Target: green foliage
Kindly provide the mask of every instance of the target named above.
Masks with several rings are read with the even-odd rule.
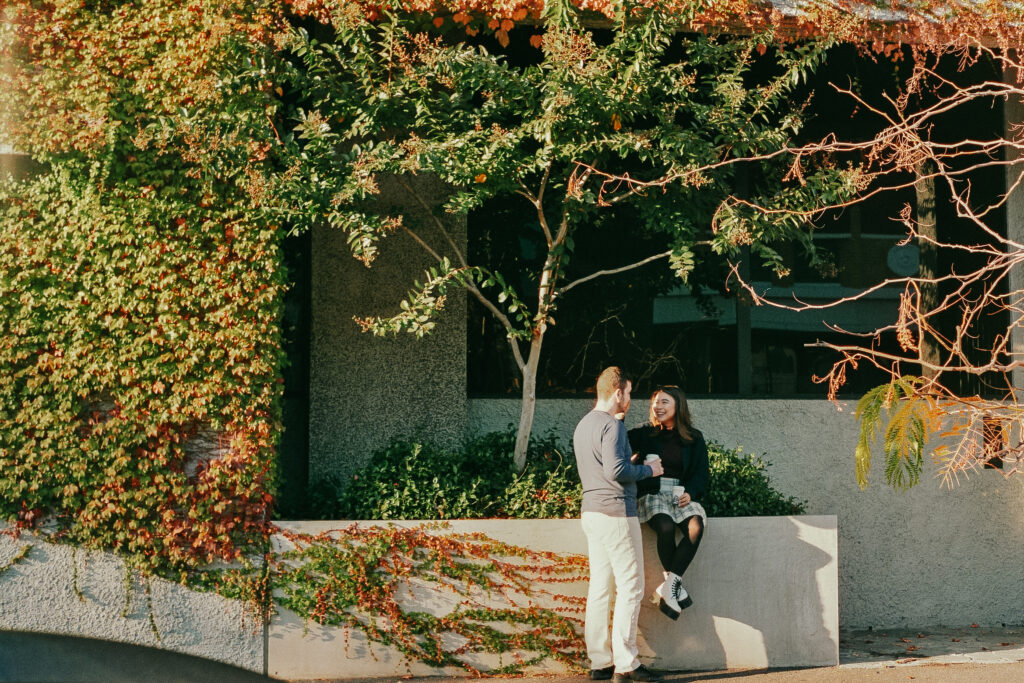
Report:
[[[513,467],[514,433],[498,432],[471,440],[458,449],[445,449],[427,443],[399,440],[374,453],[369,463],[341,487],[335,482],[321,483],[315,490],[320,502],[313,501],[303,516],[326,519],[444,519],[506,517],[519,518],[567,518],[579,515],[580,495],[574,460],[565,457],[551,436],[531,442],[526,470],[517,476]]]
[[[525,472],[515,475],[512,461],[515,433],[497,432],[472,440],[461,449],[449,450],[417,442],[397,441],[378,452],[342,489],[339,482],[324,482],[315,488],[309,508],[299,511],[287,511],[299,518],[328,519],[439,519],[504,517],[524,519],[570,518],[580,515],[581,491],[574,459],[550,436],[532,442]],[[772,487],[766,472],[768,461],[712,443],[709,447],[710,487],[703,503],[709,515],[722,517],[803,514],[806,503],[784,496]]]
[[[251,543],[254,530],[262,525],[276,411],[279,297],[284,285],[275,233],[232,211],[202,210],[174,196],[155,201],[127,189],[96,190],[96,180],[65,165],[33,181],[0,189],[0,415],[9,428],[0,431],[0,517],[27,525],[53,514],[67,533],[82,541],[142,557],[155,564],[234,555],[236,545]],[[217,433],[225,455],[189,471],[194,438]]]
[[[24,181],[0,181],[0,424],[0,517],[24,527],[52,518],[64,537],[117,551],[137,567],[170,569],[235,556],[265,539],[278,423],[281,297],[286,283],[280,252],[281,231],[261,209],[260,177],[271,169],[272,105],[267,96],[268,49],[259,39],[266,26],[259,2],[244,8],[229,1],[192,4],[149,0],[78,7],[11,2],[1,27],[7,67],[0,76],[11,95],[0,104],[2,140],[40,162],[40,174]]]
[[[424,236],[439,223],[428,216],[426,225],[376,204],[381,178],[392,176],[413,196],[412,175],[431,172],[450,187],[442,212],[463,216],[496,197],[517,197],[524,213],[538,216],[537,253],[548,255],[542,264],[520,264],[521,271],[498,273],[493,263],[465,263],[441,238],[431,245],[440,267],[415,286],[397,314],[364,319],[366,327],[381,333],[407,331],[423,335],[439,307],[433,304],[445,285],[497,286],[491,299],[511,337],[525,339],[555,312],[559,282],[594,272],[572,270],[575,246],[607,213],[628,212],[632,229],[661,236],[677,274],[687,281],[696,261],[735,253],[746,244],[778,272],[786,269],[774,246],[797,238],[813,254],[806,218],[824,203],[850,196],[856,189],[857,174],[806,158],[794,175],[789,160],[772,154],[788,145],[801,126],[802,108],[792,103],[807,75],[822,62],[830,41],[784,46],[766,34],[728,40],[679,34],[685,14],[639,6],[602,36],[580,24],[579,14],[551,8],[537,47],[520,44],[501,54],[430,27],[419,16],[383,11],[372,24],[347,15],[315,29],[298,28],[287,38],[291,62],[285,74],[295,98],[290,133],[281,137],[296,172],[275,180],[273,195],[287,199],[278,206],[295,225],[325,220],[347,233],[354,256],[369,265],[381,240],[401,229]],[[522,282],[538,287],[546,271],[550,285],[528,309]],[[636,181],[657,183],[649,188],[604,182],[606,174],[627,174]],[[732,198],[738,174],[745,184],[743,204]],[[741,173],[741,159],[766,155]]]
[[[768,31],[727,38],[687,34],[687,18],[703,4],[626,3],[609,10],[616,20],[603,29],[590,28],[572,3],[548,3],[532,38],[517,32],[520,43],[508,42],[513,21],[494,23],[501,52],[486,40],[471,41],[449,21],[431,25],[398,0],[386,0],[369,22],[355,13],[337,13],[297,28],[283,40],[288,66],[281,71],[291,98],[280,153],[290,172],[272,179],[270,191],[280,218],[300,228],[325,222],[344,232],[354,257],[369,266],[386,238],[399,233],[412,236],[434,261],[425,275],[406,273],[412,289],[395,307],[355,318],[364,330],[383,335],[404,332],[422,336],[432,331],[449,289],[465,288],[499,324],[527,396],[534,394],[543,338],[574,285],[658,261],[668,261],[675,276],[691,286],[724,285],[726,263],[747,247],[780,277],[788,272],[780,246],[797,240],[814,261],[811,219],[826,206],[851,197],[861,186],[857,170],[837,167],[835,160],[802,155],[796,164],[788,151],[802,125],[801,90],[808,76],[824,59],[830,39],[783,45]],[[513,215],[534,221],[523,243],[493,259],[465,254],[445,226],[497,200],[518,202]],[[620,226],[627,235],[649,240],[650,251],[638,256],[604,248],[593,261],[579,258],[583,242],[600,243],[597,228],[604,224]],[[426,174],[445,183],[443,196],[424,196],[413,177]],[[516,465],[521,470],[531,421],[521,422]],[[508,231],[509,225],[490,220],[480,231]],[[385,183],[401,200],[379,202]]]
[[[495,196],[542,188],[552,201],[535,214],[554,227],[544,248],[550,285],[532,311],[513,286],[521,277],[442,257],[397,316],[366,320],[367,327],[427,333],[449,287],[464,286],[492,295],[513,339],[528,339],[549,320],[577,238],[604,208],[597,175],[584,173],[579,162],[642,179],[675,178],[663,191],[626,193],[617,204],[637,204],[638,224],[674,245],[674,267],[683,275],[710,250],[730,254],[747,241],[764,246],[791,235],[790,212],[767,218],[726,202],[735,175],[729,165],[696,173],[693,168],[777,149],[800,124],[788,101],[801,75],[821,60],[819,44],[784,51],[775,74],[762,83],[754,72],[763,35],[737,41],[673,39],[685,18],[642,7],[600,41],[565,4],[552,14],[536,58],[518,61],[433,31],[430,23],[389,0],[370,18],[349,2],[298,20],[274,0],[132,1],[78,7],[14,0],[4,6],[0,84],[11,95],[0,102],[0,141],[32,156],[44,170],[34,179],[0,185],[0,422],[0,517],[26,527],[53,517],[65,537],[123,552],[137,565],[180,569],[261,544],[273,491],[273,453],[279,430],[281,296],[286,282],[279,249],[283,233],[326,223],[346,231],[354,255],[370,264],[380,239],[401,229],[420,230],[376,206],[380,178],[432,173],[454,188],[441,210],[462,215]],[[393,514],[405,510],[418,516],[574,514],[570,464],[537,455],[521,478],[512,477],[505,444],[479,442],[456,454],[411,445],[380,456],[388,487],[345,486]],[[800,183],[784,182],[767,160],[749,181],[750,197],[786,211],[814,204],[816,187],[846,187],[843,173],[827,166],[805,169]],[[196,457],[204,439],[216,442],[207,458]]]
[[[854,417],[860,420],[860,435],[855,451],[857,481],[862,490],[867,487],[873,448],[882,437],[882,452],[885,458],[885,480],[896,490],[906,490],[918,482],[923,466],[923,454],[930,434],[940,428],[938,416],[945,412],[937,407],[931,398],[919,395],[918,388],[925,382],[921,377],[903,376],[868,391],[858,402]]]
[[[745,455],[740,448],[732,449],[712,442],[708,444],[710,478],[709,489],[702,502],[709,517],[724,517],[791,515],[804,514],[807,501],[800,501],[792,497],[787,497],[772,487],[766,471],[769,462],[753,455]]]

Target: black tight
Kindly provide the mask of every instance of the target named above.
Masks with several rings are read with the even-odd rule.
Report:
[[[704,530],[703,519],[699,516],[692,516],[681,522],[678,526],[683,532],[682,538],[677,546],[675,541],[677,524],[667,515],[663,514],[656,514],[646,523],[655,531],[657,538],[657,547],[659,558],[665,570],[682,576],[692,561],[698,549]]]

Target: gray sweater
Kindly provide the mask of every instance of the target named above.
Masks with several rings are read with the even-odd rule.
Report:
[[[622,422],[605,411],[593,410],[579,422],[574,434],[574,451],[583,491],[582,512],[596,512],[615,517],[637,517],[636,496],[636,481],[653,476],[652,467],[645,465],[635,465],[630,462],[631,451],[626,430]]]

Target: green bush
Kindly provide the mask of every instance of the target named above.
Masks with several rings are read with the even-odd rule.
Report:
[[[515,434],[511,432],[495,432],[469,441],[457,449],[445,449],[426,443],[401,439],[374,453],[369,463],[345,482],[334,479],[323,480],[311,486],[303,509],[282,509],[279,516],[315,519],[446,519],[469,518],[562,518],[578,516],[581,496],[574,460],[565,456],[552,436],[532,439],[525,471],[517,477],[513,465]]]
[[[322,480],[309,489],[304,510],[279,510],[282,517],[317,519],[340,519],[573,518],[580,514],[581,491],[574,458],[550,435],[532,440],[525,471],[517,477],[513,467],[514,432],[496,432],[468,441],[462,448],[452,450],[410,440],[398,440],[373,454],[370,463],[344,483],[336,479]],[[703,503],[710,516],[724,517],[801,514],[806,504],[784,496],[770,486],[765,460],[711,442],[709,449],[711,484]]]
[[[802,514],[806,508],[806,501],[799,501],[792,497],[787,497],[772,487],[766,471],[769,462],[756,456],[743,454],[742,448],[730,449],[713,442],[708,442],[710,478],[709,489],[702,502],[708,515],[714,517],[768,516]]]

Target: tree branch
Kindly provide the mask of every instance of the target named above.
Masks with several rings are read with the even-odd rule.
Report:
[[[557,293],[561,295],[578,285],[602,276],[611,275],[627,271],[644,265],[659,259],[665,258],[671,255],[672,249],[668,251],[651,256],[637,262],[618,268],[598,271],[578,279],[568,284]]]
[[[464,287],[500,322],[507,332],[507,339],[517,365],[521,371],[526,367],[519,345],[514,336],[515,329],[508,317],[492,302],[484,295],[472,280],[465,280]],[[452,247],[460,264],[464,268],[472,270],[459,249],[439,219],[432,212],[430,208],[418,193],[402,178],[397,178],[398,181],[431,217],[438,228]],[[436,252],[421,238],[407,227],[402,225],[408,234],[439,262],[443,261],[442,257]]]
[[[432,209],[418,193],[412,188],[410,184],[401,177],[397,175],[396,179],[417,202],[431,218],[435,225],[445,238],[453,250],[456,257],[461,266],[468,267],[468,264],[461,251],[446,229],[443,223],[434,214]]]

